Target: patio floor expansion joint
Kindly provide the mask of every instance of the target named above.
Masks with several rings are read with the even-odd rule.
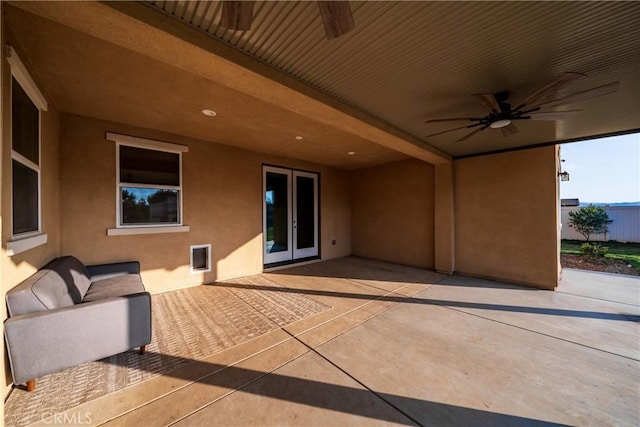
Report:
[[[231,395],[256,382],[286,365],[299,358],[309,353],[309,351],[305,351],[305,352],[292,358],[268,371],[264,371],[262,374],[251,380],[246,382],[235,388],[221,395],[207,403],[167,424],[168,426],[172,426],[194,414]],[[241,361],[237,362],[219,370],[219,372],[239,364]],[[281,342],[270,347],[271,348],[288,341],[292,341],[292,338],[287,338]],[[268,350],[267,348],[263,351],[256,353],[256,355],[262,353]],[[255,355],[245,358],[248,359],[255,356]],[[212,375],[206,375],[205,378]]]
[[[103,422],[102,424],[114,421],[149,404],[165,398],[178,391],[202,381],[227,369],[238,365],[243,362],[266,352],[289,341],[295,340],[307,348],[311,349],[315,353],[324,358],[311,347],[298,338],[303,335],[313,331],[376,302],[384,301],[383,298],[395,293],[405,299],[412,298],[396,292],[405,288],[411,284],[407,284],[392,291],[386,291],[387,293],[324,321],[295,334],[285,329],[296,322],[282,326],[277,325],[274,321],[254,307],[248,304],[252,309],[265,318],[276,325],[277,329],[281,330],[290,336],[288,338],[281,340],[259,351],[255,352],[240,359],[233,363],[206,374],[168,392],[158,396],[146,402]],[[294,357],[282,364],[252,380],[247,382],[223,395],[179,418],[168,425],[173,425],[195,413],[248,386],[304,355],[310,353],[307,351],[302,354]],[[402,303],[399,301],[379,312],[372,315],[361,321],[355,323],[334,336],[318,344],[317,347],[325,344],[348,332],[356,327],[365,323]],[[383,290],[383,289],[372,286],[373,288]],[[413,419],[405,414],[410,419],[415,422]],[[318,316],[319,313],[310,317]],[[381,399],[387,403],[386,401],[376,394]],[[356,284],[361,282],[354,281]],[[354,377],[353,379],[360,384]],[[343,370],[336,366],[337,369]]]
[[[637,362],[640,362],[640,358],[637,359],[588,345],[563,338],[555,336],[531,329],[487,317],[477,314],[468,312],[464,310],[448,306],[444,303],[439,303],[426,301],[427,303],[464,314],[480,318],[489,321],[501,324],[510,327],[533,333],[539,335],[587,348]]]
[[[289,335],[310,350],[306,354],[310,352],[315,354],[337,369],[365,389],[374,395],[379,399],[394,409],[419,426],[423,426],[420,422],[404,411],[399,408],[391,402],[384,398],[378,393],[344,369],[335,363],[327,357],[315,349],[331,340],[329,340],[315,347],[310,346],[304,342],[298,339],[298,337],[291,334]],[[396,303],[382,312],[360,323],[361,324],[399,305],[401,303]],[[349,331],[347,330],[340,334],[341,335]],[[348,330],[354,329],[352,327]],[[285,332],[289,333],[286,329]],[[337,338],[335,337],[331,339]]]
[[[204,405],[175,420],[167,425],[174,425],[203,409],[208,407],[224,398],[229,396],[258,381],[266,376],[287,365],[310,352],[313,352],[349,377],[383,401],[410,419],[418,425],[421,425],[417,421],[380,396],[375,392],[314,349],[333,340],[360,325],[399,305],[402,302],[396,302],[378,313],[374,314],[359,322],[355,323],[334,336],[318,344],[315,348],[302,341],[299,337],[358,310],[365,306],[381,301],[385,297],[395,292],[391,291],[386,294],[374,299],[314,326],[304,330],[296,334],[293,334],[285,328],[291,325],[278,326],[281,330],[285,332],[289,337],[262,350],[215,371],[189,383],[179,388],[181,389],[239,364],[244,361],[259,355],[288,341],[296,341],[309,350],[301,354],[293,357],[285,362],[257,377],[216,398]],[[257,308],[251,307],[265,317],[270,321],[274,321],[261,313]],[[409,285],[406,285],[394,290],[397,291],[402,289]],[[178,390],[176,389],[165,395],[169,395]],[[411,298],[407,296],[402,296],[405,298]]]
[[[596,301],[603,302],[625,306],[633,307],[637,308],[639,304],[634,304],[617,301],[613,301],[601,298],[592,297],[592,296],[583,295],[575,294],[555,289],[554,292],[560,294],[564,295],[568,295],[572,297],[575,297],[584,298]]]

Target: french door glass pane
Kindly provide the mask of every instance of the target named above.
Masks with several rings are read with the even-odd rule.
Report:
[[[266,172],[266,179],[265,201],[266,207],[266,252],[269,253],[288,251],[288,238],[289,234],[288,225],[288,214],[289,210],[288,197],[288,175]]]
[[[28,232],[37,231],[39,227],[38,220],[38,173],[15,160],[12,160],[12,177],[13,187],[12,191],[13,225],[13,235]]]
[[[314,202],[315,198],[314,191],[314,179],[309,177],[296,176],[296,221],[297,240],[296,249],[301,249],[314,247],[315,243],[315,209]]]
[[[11,100],[12,122],[12,149],[37,165],[39,165],[39,110],[33,103],[29,97],[15,79],[12,79],[12,95]]]

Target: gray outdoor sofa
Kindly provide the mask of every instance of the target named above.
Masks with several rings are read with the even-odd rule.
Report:
[[[131,262],[86,266],[74,257],[67,256],[55,259],[7,293],[6,299],[9,316],[5,323],[5,336],[14,384],[26,383],[28,392],[35,388],[35,379],[83,363],[97,360],[138,347],[143,355],[145,351],[145,346],[151,342],[151,299],[141,280],[139,262]]]

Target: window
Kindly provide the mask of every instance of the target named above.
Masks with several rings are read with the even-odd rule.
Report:
[[[117,166],[117,228],[126,228],[174,227],[182,225],[182,202],[181,169],[182,152],[188,151],[188,147],[144,139],[108,133],[107,138],[116,142]]]
[[[40,245],[46,243],[46,235],[42,235],[41,204],[41,155],[40,151],[41,117],[41,111],[47,111],[47,105],[46,101],[12,47],[8,46],[8,58],[11,68],[11,207],[12,239],[8,244],[9,255],[16,254]]]
[[[39,166],[31,167],[14,158],[12,160],[12,195],[13,233],[14,237],[27,233],[38,232],[40,228],[39,213],[40,213],[39,198]]]
[[[180,225],[180,154],[133,147],[119,144],[120,176],[120,218],[119,225],[123,226],[134,225]]]
[[[22,88],[15,78],[12,78],[11,96],[12,136],[12,202],[13,236],[15,237],[40,231],[40,196],[39,192],[40,174],[40,111]]]

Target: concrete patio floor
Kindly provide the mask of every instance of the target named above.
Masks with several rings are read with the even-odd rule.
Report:
[[[534,425],[639,425],[640,373],[640,308],[632,305],[457,276],[445,276],[429,271],[351,257],[262,274],[255,279],[267,279],[289,288],[263,286],[263,292],[302,292],[334,308],[281,328],[171,372],[76,407],[67,414],[97,425],[263,426],[278,425],[459,425],[463,426]],[[230,280],[213,286],[247,286]],[[40,425],[51,425],[51,419],[44,419]]]
[[[615,302],[640,306],[640,277],[634,276],[592,271],[567,268],[562,268],[562,276],[557,291],[564,293]]]

